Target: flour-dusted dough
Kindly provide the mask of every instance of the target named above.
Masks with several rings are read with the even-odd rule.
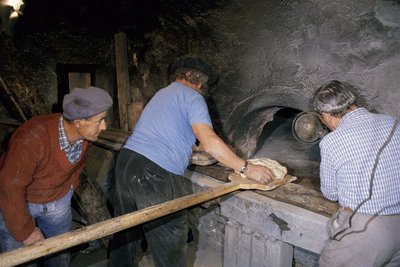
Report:
[[[192,154],[190,161],[191,164],[203,166],[207,166],[213,164],[217,162],[217,160],[215,159],[209,154],[205,152],[201,151],[194,151]]]
[[[272,160],[268,158],[257,158],[255,159],[251,159],[247,160],[250,164],[257,165],[261,165],[266,167],[270,169],[272,172],[274,176],[274,179],[282,179],[286,176],[287,172],[287,168],[286,167],[281,165],[280,163],[275,160]],[[245,178],[247,176],[244,174],[240,174],[241,176]]]

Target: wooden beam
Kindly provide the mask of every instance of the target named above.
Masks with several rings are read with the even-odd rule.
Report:
[[[113,128],[109,128],[109,129],[102,131],[96,141],[94,141],[94,144],[104,148],[113,150],[114,151],[119,151],[129,136],[131,132]]]
[[[0,126],[10,127],[11,128],[15,128],[19,126],[22,123],[18,121],[13,119],[0,119]]]
[[[27,118],[10,91],[1,76],[0,78],[0,92],[1,90],[4,94],[4,95],[9,102],[17,112],[18,113],[18,117],[22,119],[23,121],[27,121]]]
[[[128,107],[132,102],[130,90],[130,84],[128,64],[128,53],[126,35],[123,33],[117,33],[114,37],[115,45],[116,67],[117,86],[118,92],[119,117],[120,121],[120,128],[127,131],[130,130],[131,125],[130,124],[129,116]]]

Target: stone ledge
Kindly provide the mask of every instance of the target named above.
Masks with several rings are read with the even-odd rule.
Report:
[[[278,201],[263,195],[258,194],[250,190],[241,190],[225,195],[219,202],[221,206],[221,214],[227,218],[265,235],[303,249],[319,254],[325,242],[328,238],[326,230],[326,224],[329,218],[314,212],[283,202]],[[193,182],[194,192],[198,191],[202,188],[214,187],[225,183],[203,174],[191,171],[187,171],[185,176]]]
[[[250,191],[244,191],[227,199],[221,203],[221,214],[226,217],[234,220],[243,225],[254,228],[257,231],[271,237],[319,254],[323,246],[324,242],[328,238],[325,225],[329,218],[286,203],[277,201]]]

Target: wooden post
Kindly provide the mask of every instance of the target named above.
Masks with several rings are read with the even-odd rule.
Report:
[[[125,33],[118,33],[114,35],[115,45],[116,67],[117,86],[118,92],[119,117],[120,119],[120,128],[123,130],[129,131],[130,127],[128,107],[132,102],[130,90],[130,84],[128,64],[128,53],[126,37]]]

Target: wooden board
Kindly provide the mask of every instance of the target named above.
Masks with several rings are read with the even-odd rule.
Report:
[[[280,179],[275,179],[269,183],[267,184],[263,184],[257,183],[249,179],[246,179],[242,178],[240,174],[234,173],[230,173],[228,179],[232,181],[233,182],[238,182],[242,185],[240,189],[257,189],[263,191],[269,191],[286,184],[294,181],[298,178],[297,177],[290,175],[286,175],[284,178]]]
[[[280,201],[297,206],[319,214],[325,216],[330,217],[338,210],[339,206],[337,202],[330,201],[323,196],[319,188],[320,188],[319,179],[311,178],[299,177],[294,181],[279,187],[273,190],[263,191],[255,191],[258,193],[279,201]],[[231,174],[232,170],[228,168],[220,166],[217,163],[209,166],[200,166],[190,165],[188,169],[198,172],[222,181],[228,181]]]

